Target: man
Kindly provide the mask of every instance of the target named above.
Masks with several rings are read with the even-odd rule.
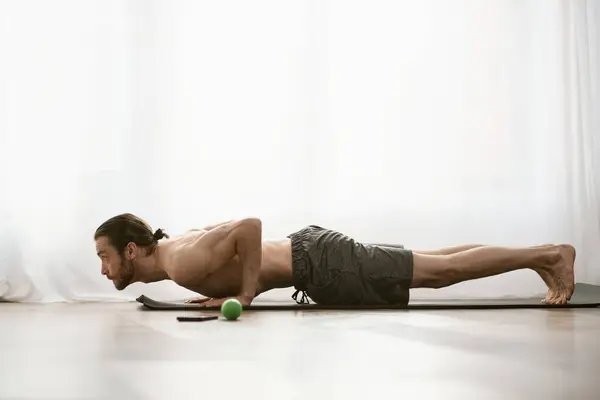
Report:
[[[407,250],[400,245],[382,245],[361,243],[339,232],[312,225],[293,233],[281,240],[263,241],[261,220],[254,218],[240,219],[189,231],[178,237],[171,238],[160,229],[153,233],[148,223],[131,214],[122,214],[107,220],[95,232],[96,249],[102,264],[102,274],[112,281],[119,291],[136,282],[153,282],[169,279],[186,288],[205,296],[187,301],[217,307],[228,298],[235,297],[244,305],[249,305],[257,295],[276,288],[296,287],[294,299],[301,303],[308,301],[307,296],[317,303],[333,305],[370,305],[383,304],[408,305],[410,288],[441,288],[464,281],[487,277],[521,269],[530,269],[538,273],[549,289],[544,302],[551,304],[566,304],[574,292],[574,273],[575,249],[569,245],[546,245],[523,248],[513,248],[478,245],[466,245],[434,251]]]

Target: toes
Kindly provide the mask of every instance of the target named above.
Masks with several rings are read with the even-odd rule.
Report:
[[[545,301],[548,304],[554,304],[559,296],[558,295],[554,290],[549,290],[551,291],[548,291],[546,296]]]
[[[542,301],[543,304],[552,305],[560,305],[567,304],[568,300],[566,296],[558,294],[553,294],[555,295],[549,295],[543,300]]]
[[[558,295],[554,300],[553,304],[558,305],[563,305],[568,303],[567,297],[563,295]]]

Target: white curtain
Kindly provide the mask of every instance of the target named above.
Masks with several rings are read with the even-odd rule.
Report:
[[[418,250],[467,243],[514,245],[569,242],[577,246],[576,280],[600,285],[600,145],[599,94],[600,3],[596,1],[526,0],[393,0],[217,1],[83,0],[0,0],[0,298],[13,301],[53,301],[130,300],[142,293],[164,299],[188,297],[191,293],[169,282],[133,286],[120,293],[101,274],[91,235],[100,223],[117,213],[132,212],[173,234],[205,224],[249,215],[262,218],[266,238],[279,238],[307,224],[319,224],[370,242],[397,242]],[[461,284],[440,291],[416,290],[412,297],[466,297],[524,295],[543,292],[544,285],[534,273],[523,271]],[[288,297],[290,290],[264,295]]]

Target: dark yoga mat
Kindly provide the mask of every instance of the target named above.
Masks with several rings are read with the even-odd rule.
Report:
[[[295,310],[403,310],[407,309],[426,310],[465,309],[469,310],[480,309],[513,309],[518,308],[522,309],[575,308],[592,308],[600,306],[600,286],[578,283],[575,287],[575,291],[569,304],[563,305],[547,305],[541,303],[542,298],[515,298],[468,300],[412,300],[407,307],[393,306],[327,306],[315,304],[297,304],[291,300],[279,302],[268,301],[257,299],[248,307],[243,308],[250,310],[267,310],[272,311]],[[177,302],[165,302],[157,301],[142,295],[136,300],[143,304],[142,309],[161,311],[173,311],[200,310],[204,311],[219,310],[219,307],[202,307],[196,304],[188,304]]]

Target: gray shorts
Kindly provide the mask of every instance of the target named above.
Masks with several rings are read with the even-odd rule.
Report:
[[[331,305],[408,305],[409,293],[413,275],[413,252],[400,246],[390,247],[386,245],[363,244],[341,233],[314,225],[310,225],[288,236],[292,244],[292,267],[294,286],[297,290],[293,297],[298,302],[304,302],[305,294],[318,304]],[[303,295],[301,300],[296,299],[300,291]]]

